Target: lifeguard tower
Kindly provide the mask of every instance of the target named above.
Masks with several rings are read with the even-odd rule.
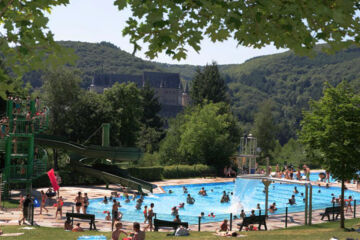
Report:
[[[260,148],[257,147],[257,139],[250,134],[249,135],[245,134],[240,140],[240,146],[239,153],[237,161],[239,169],[240,169],[240,173],[245,174],[255,174],[257,166],[256,159],[258,156],[259,151],[260,153]]]

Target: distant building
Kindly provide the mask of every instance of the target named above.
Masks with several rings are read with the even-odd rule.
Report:
[[[165,117],[174,117],[178,113],[182,111],[183,107],[189,104],[188,88],[187,83],[184,88],[181,83],[179,73],[147,72],[143,72],[143,75],[112,74],[96,74],[90,87],[90,90],[95,92],[102,93],[105,89],[110,88],[117,82],[120,83],[127,83],[131,82],[135,83],[137,87],[142,88],[147,81],[149,83],[151,88],[153,88],[157,97],[162,107],[161,113],[160,114]]]

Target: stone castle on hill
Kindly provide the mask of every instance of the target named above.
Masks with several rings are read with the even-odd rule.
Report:
[[[157,97],[161,105],[162,109],[160,113],[163,117],[175,117],[177,113],[181,112],[184,106],[189,105],[189,97],[187,83],[184,88],[181,83],[179,73],[147,72],[143,72],[142,75],[114,74],[96,74],[90,87],[90,90],[96,92],[101,93],[108,88],[111,88],[116,82],[121,83],[126,83],[133,82],[140,88],[144,87],[147,82],[149,83],[151,88],[153,88]]]

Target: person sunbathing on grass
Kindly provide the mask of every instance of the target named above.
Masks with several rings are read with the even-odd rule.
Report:
[[[117,224],[116,222],[115,228],[117,228],[113,231],[112,236],[112,240],[118,240],[121,233],[126,234],[124,235],[128,236],[128,232],[127,234],[125,231],[121,230],[122,226],[122,223],[118,222]]]
[[[84,229],[80,227],[80,223],[77,223],[75,228],[72,229],[72,232],[84,232]]]
[[[71,224],[71,222],[70,218],[67,218],[67,219],[64,224],[64,230],[67,231],[72,231],[73,227]]]
[[[225,220],[221,223],[220,227],[220,231],[228,232],[227,231],[229,230],[228,221],[227,219],[223,219]]]

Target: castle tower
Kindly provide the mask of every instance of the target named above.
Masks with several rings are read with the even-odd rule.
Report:
[[[182,98],[181,105],[185,107],[185,106],[189,105],[190,101],[190,98],[188,88],[188,83],[187,80],[185,84],[184,91],[182,93]]]

